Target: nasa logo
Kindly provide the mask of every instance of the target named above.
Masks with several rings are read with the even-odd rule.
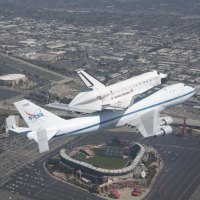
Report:
[[[36,113],[36,114],[25,112],[28,116],[30,121],[36,120],[39,119],[39,118],[44,116],[45,115],[41,112]]]

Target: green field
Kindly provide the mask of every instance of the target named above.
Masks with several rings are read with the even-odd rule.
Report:
[[[89,158],[84,160],[84,162],[88,163],[96,167],[98,167],[106,169],[119,169],[123,167],[127,163],[128,159],[117,158],[104,156],[98,155],[94,156],[96,157]]]

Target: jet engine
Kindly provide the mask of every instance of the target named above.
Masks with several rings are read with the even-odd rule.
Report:
[[[164,135],[172,133],[172,127],[170,126],[159,126],[158,130],[159,128],[159,132],[156,133],[155,136],[160,136],[161,135],[166,136]]]
[[[30,141],[31,140],[35,139],[36,135],[36,132],[35,131],[31,131],[33,132],[29,132],[27,135],[27,137]]]
[[[98,98],[99,96],[102,100],[103,99],[109,96],[110,94],[111,96],[111,91],[107,88],[102,89],[104,90],[100,89],[97,89],[98,95],[99,93]]]
[[[173,119],[170,117],[162,117],[160,118],[159,119],[159,124],[160,126],[164,126],[169,125],[173,123]]]

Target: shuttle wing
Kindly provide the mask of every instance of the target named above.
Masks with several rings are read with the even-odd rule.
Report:
[[[96,110],[92,110],[76,107],[72,107],[67,104],[60,103],[56,102],[57,103],[52,103],[45,105],[49,107],[58,109],[63,110],[75,112],[86,113],[91,113],[96,112]]]
[[[99,106],[101,106],[101,102],[95,102],[97,103],[92,103],[88,105],[77,105],[73,107],[74,106],[69,106],[69,104],[57,103],[52,103],[45,105],[49,107],[58,109],[68,111],[83,113],[93,113],[99,111],[103,110],[102,109],[102,107]],[[104,105],[103,108],[103,109],[112,110],[123,110],[126,108],[121,106],[123,105],[115,104],[106,104],[108,105]],[[87,109],[88,108],[90,109]]]
[[[123,110],[127,108],[131,105],[133,104],[134,96],[131,94],[124,96],[120,98],[119,97],[116,101],[115,99],[110,101],[110,103],[106,105],[103,105],[103,109],[116,110]]]

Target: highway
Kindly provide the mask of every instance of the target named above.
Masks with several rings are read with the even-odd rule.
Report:
[[[15,63],[15,70],[23,71],[23,70],[27,71],[31,73],[40,74],[40,76],[47,79],[47,80],[51,79],[55,81],[57,81],[63,79],[68,79],[68,81],[71,81],[72,79],[56,72],[49,70],[37,65],[31,63],[21,59],[10,56],[0,53],[0,57],[1,59],[6,61],[6,63],[13,62]],[[27,68],[28,66],[28,70]]]

